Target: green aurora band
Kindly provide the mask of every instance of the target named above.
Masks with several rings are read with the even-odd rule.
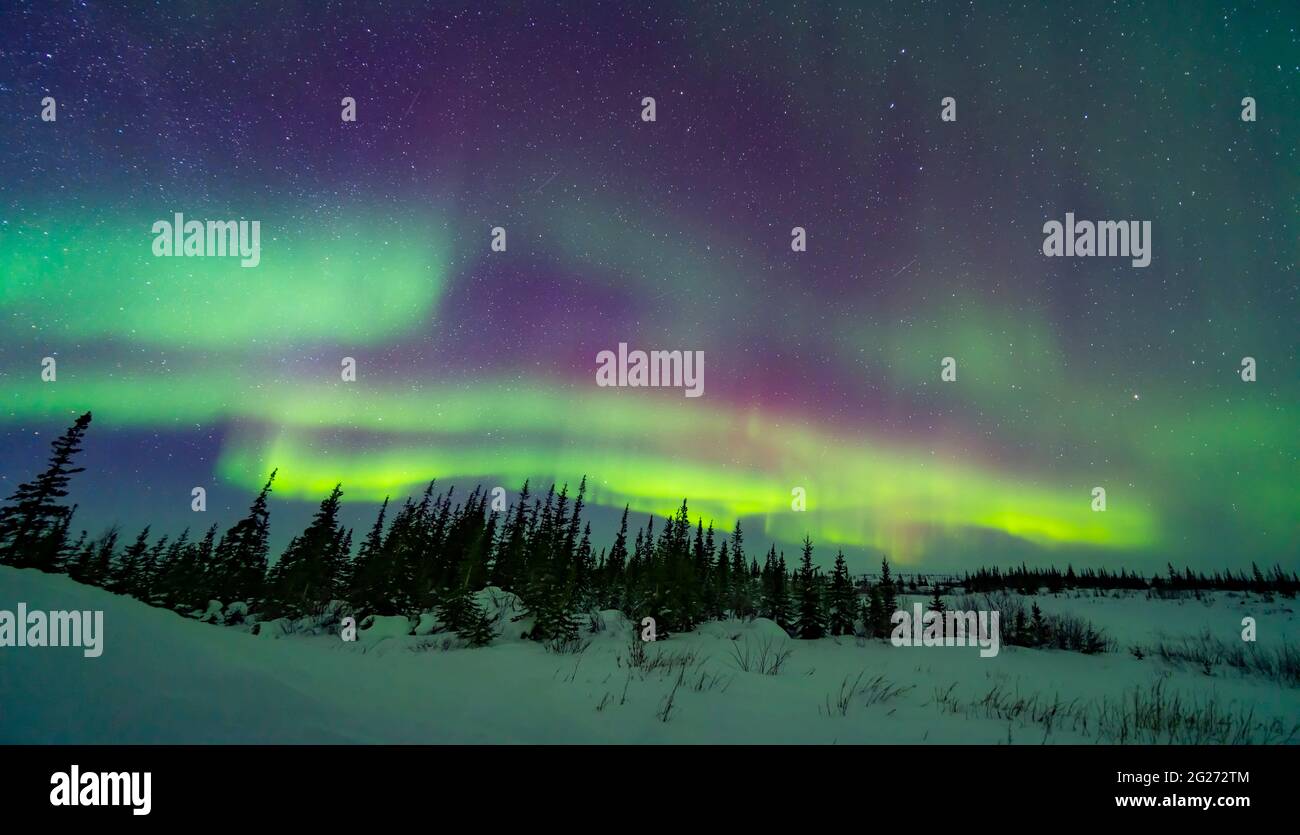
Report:
[[[74,217],[51,227],[7,229],[0,266],[12,280],[0,285],[0,305],[25,356],[41,357],[63,344],[57,385],[11,374],[0,423],[63,422],[78,411],[94,410],[97,426],[151,428],[225,427],[217,477],[252,491],[277,467],[276,496],[314,502],[342,481],[349,500],[375,501],[419,491],[429,479],[476,479],[513,490],[524,481],[570,483],[588,474],[590,502],[663,516],[689,498],[692,510],[720,527],[757,517],[769,538],[795,543],[806,533],[825,545],[883,550],[902,563],[915,563],[968,532],[982,532],[1048,549],[1176,555],[1193,547],[1198,516],[1216,511],[1226,489],[1234,499],[1232,535],[1239,542],[1276,547],[1277,521],[1294,513],[1298,496],[1282,450],[1293,444],[1275,404],[1238,385],[1189,415],[1177,385],[1153,375],[1142,381],[1143,413],[1086,393],[1106,388],[1105,369],[1068,361],[1045,315],[1022,306],[1014,315],[976,294],[910,305],[908,317],[844,315],[832,331],[853,336],[821,345],[840,372],[881,389],[883,402],[949,403],[964,423],[923,428],[895,424],[865,431],[831,421],[814,422],[777,407],[717,397],[686,401],[679,393],[598,389],[586,379],[502,374],[455,382],[417,369],[416,385],[389,363],[371,361],[388,346],[435,328],[454,277],[446,212],[402,212],[361,223],[305,222],[302,212],[268,211],[261,267],[245,271],[235,259],[157,259],[149,253],[149,219],[101,212],[112,220],[94,224]],[[613,219],[617,212],[585,209],[550,216],[545,227],[565,264],[644,294],[661,290],[648,274],[667,282],[669,308],[685,312],[681,298],[697,280],[738,288],[756,255],[711,256],[712,241],[661,225],[652,234],[687,241],[681,252],[645,247],[635,225]],[[942,389],[933,382],[940,357],[960,354],[959,381]],[[65,346],[100,339],[127,352],[89,357]],[[339,381],[339,357],[351,355],[366,369],[355,384]],[[793,293],[785,303],[796,319],[816,316],[815,303]],[[1107,487],[1108,512],[1091,510],[1092,487]],[[807,512],[791,510],[795,487],[806,491]],[[274,229],[310,230],[286,237]],[[165,363],[144,358],[161,349]],[[11,335],[0,346],[17,352]]]

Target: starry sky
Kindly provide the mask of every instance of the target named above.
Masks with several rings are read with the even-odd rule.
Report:
[[[78,528],[230,525],[274,466],[273,541],[283,544],[339,480],[351,524],[364,527],[385,495],[400,499],[432,479],[460,486],[588,481],[598,534],[609,536],[623,506],[659,516],[689,498],[693,513],[789,549],[806,534],[863,570],[885,553],[902,566],[941,570],[1025,561],[1162,570],[1166,561],[1206,568],[1300,564],[1300,375],[1297,371],[1300,233],[1300,13],[1294,5],[1148,4],[640,4],[176,3],[15,3],[0,11],[0,481],[4,494],[39,469],[52,439],[83,410],[95,412],[74,494]],[[261,221],[261,264],[248,270],[231,258],[154,258],[151,225],[179,211],[188,218]],[[637,348],[705,352],[705,393],[596,386],[596,355],[623,342]],[[1045,258],[1042,225],[1069,212],[1081,219],[1151,221],[1152,264],[1136,270],[1127,258]],[[192,486],[208,490],[207,512],[190,511]],[[355,123],[340,120],[342,97],[357,100]],[[57,381],[41,381],[42,358],[57,359]],[[791,251],[794,226],[807,229],[807,251]],[[1244,96],[1257,99],[1257,121],[1240,119]],[[57,121],[41,121],[43,97],[57,100]],[[356,382],[339,378],[342,358],[356,359]],[[957,360],[957,380],[940,380],[942,358]],[[956,122],[939,119],[945,96],[956,99]],[[1245,356],[1257,360],[1256,382],[1239,377]],[[643,96],[655,97],[656,121],[641,120]],[[489,248],[496,226],[507,230],[506,252]],[[1092,510],[1096,486],[1107,490],[1106,512]]]

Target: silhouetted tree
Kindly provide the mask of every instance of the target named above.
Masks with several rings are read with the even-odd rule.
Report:
[[[34,567],[44,571],[53,571],[59,568],[65,556],[68,526],[76,509],[60,505],[59,500],[67,496],[71,476],[85,469],[71,465],[73,458],[81,449],[81,443],[93,416],[88,411],[78,418],[51,446],[52,452],[47,469],[32,481],[20,484],[0,511],[0,563],[20,567]]]
[[[836,558],[829,593],[830,611],[829,630],[831,635],[838,636],[852,635],[854,631],[854,620],[858,613],[858,597],[851,580],[843,552],[838,552]]]
[[[813,546],[809,537],[804,537],[798,586],[799,605],[798,610],[798,630],[800,639],[816,639],[826,636],[826,622],[822,606],[822,599],[817,572],[812,563]]]
[[[881,576],[879,584],[881,606],[880,615],[881,619],[876,626],[879,634],[887,636],[891,633],[891,622],[892,618],[897,609],[897,591],[891,576],[889,564],[886,557],[882,557],[881,570]]]
[[[269,546],[269,520],[268,497],[277,471],[273,471],[251,506],[248,515],[233,526],[223,535],[216,549],[212,593],[225,604],[242,601],[255,605],[260,602],[267,570]]]
[[[344,551],[345,533],[338,520],[342,493],[341,485],[336,485],[327,498],[322,501],[311,522],[301,535],[294,538],[269,574],[266,585],[265,606],[268,614],[295,617],[321,614],[329,602],[340,596],[342,573],[346,558]]]

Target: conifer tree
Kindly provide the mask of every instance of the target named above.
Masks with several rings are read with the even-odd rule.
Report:
[[[935,583],[933,587],[933,591],[931,599],[929,602],[929,611],[935,612],[938,616],[938,622],[941,635],[946,635],[946,623],[943,616],[946,611],[946,606],[941,595],[941,584]]]
[[[698,622],[702,611],[699,579],[692,554],[688,506],[685,499],[677,513],[668,519],[658,547],[658,568],[655,593],[650,615],[669,629],[685,631],[693,629]]]
[[[733,564],[737,562],[743,567],[745,566],[745,560],[746,556],[743,545],[743,534],[739,520],[736,521],[731,538],[731,549]]]
[[[816,639],[824,637],[826,633],[826,623],[823,610],[821,593],[816,570],[812,563],[813,546],[809,537],[805,536],[799,574],[798,589],[799,602],[798,615],[798,630],[800,639]]]
[[[629,506],[625,505],[618,533],[606,561],[603,573],[603,583],[604,591],[602,602],[604,608],[621,609],[624,603],[625,593],[624,588],[628,557],[627,536]]]
[[[375,598],[382,583],[378,578],[382,572],[381,565],[385,520],[390,498],[385,496],[374,522],[363,540],[355,558],[351,561],[345,578],[347,598],[358,611],[369,612],[375,605]]]
[[[67,571],[71,579],[82,583],[89,584],[88,576],[92,568],[96,545],[95,541],[84,540],[76,551],[75,556],[68,562]]]
[[[213,523],[198,544],[194,554],[194,565],[195,587],[183,590],[182,603],[192,608],[200,608],[213,598],[212,588],[216,578],[215,559],[216,536],[219,525]]]
[[[135,541],[125,549],[120,560],[112,567],[106,587],[107,590],[119,594],[131,595],[135,592],[143,562],[148,549],[148,539],[150,527],[146,526],[138,535]]]
[[[725,538],[717,552],[717,558],[714,564],[710,589],[711,616],[718,619],[725,618],[732,607],[731,574],[730,556],[727,542]],[[714,553],[714,536],[713,527],[711,522],[706,535],[705,547],[711,559]]]
[[[154,585],[152,604],[170,609],[176,609],[183,596],[197,587],[199,582],[195,568],[195,555],[198,547],[189,542],[189,531],[187,527],[178,538],[170,545],[165,556],[160,563]]]
[[[586,489],[586,475],[584,474],[581,479],[576,500],[574,502],[573,509],[570,517],[564,544],[564,553],[572,559],[577,559],[579,542],[578,535],[582,525],[581,516],[584,506],[584,501]]]
[[[774,620],[790,634],[794,634],[795,626],[795,618],[792,608],[790,593],[790,573],[782,550],[777,557],[775,576],[776,580],[776,587],[774,597]]]
[[[1029,645],[1029,638],[1027,634],[1027,625],[1025,615],[1023,609],[1018,609],[1013,619],[1012,626],[1006,639],[1006,643],[1018,645]]]
[[[593,584],[595,573],[595,563],[591,543],[590,522],[584,525],[582,538],[577,544],[570,573],[569,581],[574,590],[574,603],[580,609],[590,608],[594,602],[593,593]]]
[[[774,545],[770,548],[763,572],[762,581],[764,590],[762,615],[774,621],[788,632],[792,632],[794,625],[794,619],[791,612],[788,585],[788,573],[783,554],[778,556]]]
[[[67,573],[73,563],[78,557],[88,542],[88,532],[83,529],[75,541],[66,539],[67,529],[70,525],[71,518],[66,518],[63,524],[65,543],[61,549],[54,570],[63,573]],[[73,506],[74,513],[77,506]]]
[[[492,584],[506,590],[519,591],[526,576],[525,565],[525,553],[529,523],[529,483],[526,479],[521,489],[519,498],[513,507],[514,515],[510,517],[508,508],[507,519],[498,542],[491,575]]]
[[[1268,584],[1256,562],[1252,562],[1251,566],[1252,572],[1252,582],[1253,590],[1261,594],[1268,591]],[[1174,569],[1170,566],[1171,575]]]
[[[1036,647],[1045,645],[1050,640],[1049,628],[1036,601],[1032,605],[1032,613],[1028,628],[1029,636],[1028,645]]]
[[[269,545],[269,519],[268,498],[276,473],[274,469],[250,508],[248,515],[229,529],[222,537],[216,548],[213,590],[219,600],[226,604],[241,601],[255,605],[260,602],[266,577]]]
[[[89,411],[78,418],[68,430],[51,444],[52,452],[47,469],[32,481],[20,484],[0,510],[0,563],[20,567],[34,567],[44,571],[54,571],[65,556],[67,529],[75,509],[57,503],[68,495],[68,488],[72,475],[82,472],[84,468],[72,466],[73,457],[80,451],[83,438],[92,418]]]
[[[336,485],[327,498],[322,501],[311,522],[301,535],[294,538],[269,574],[266,591],[266,606],[269,614],[296,617],[320,614],[337,593],[343,561],[341,551],[343,535],[338,519],[342,493],[341,485]]]
[[[553,483],[548,490],[547,496],[539,514],[535,514],[529,534],[527,548],[527,581],[524,587],[530,592],[534,591],[531,587],[542,582],[551,569],[551,547],[554,537],[554,524],[553,519],[555,499],[555,487]]]
[[[731,613],[733,617],[742,618],[752,618],[756,613],[753,577],[749,568],[745,564],[744,553],[732,553],[731,560],[731,568],[729,580],[731,588]]]
[[[101,540],[97,550],[91,573],[88,578],[91,583],[106,588],[111,583],[117,558],[116,549],[121,530],[115,524]]]
[[[890,623],[891,613],[886,612],[880,584],[870,586],[864,617],[864,628],[868,637],[878,638],[889,637],[886,628]]]
[[[496,539],[500,516],[499,512],[494,510],[488,513],[486,523],[482,522],[488,503],[484,493],[478,506],[470,515],[470,527],[469,543],[465,550],[460,572],[471,589],[481,589],[489,585],[491,573],[490,559],[493,551],[493,543]]]
[[[877,625],[878,633],[886,636],[890,635],[892,618],[897,608],[897,591],[892,578],[887,558],[882,557],[881,572],[881,578],[879,584],[881,604],[881,620]]]
[[[776,562],[775,546],[771,545],[767,554],[760,575],[759,585],[760,591],[760,615],[771,619],[774,611],[774,597]]]
[[[442,552],[441,544],[446,536],[451,518],[451,499],[454,487],[445,494],[433,495],[435,483],[431,481],[426,487],[398,552],[402,586],[399,604],[402,612],[414,613],[428,610],[435,602],[439,589],[449,581],[448,573],[439,558]]]
[[[543,544],[552,569],[559,576],[565,576],[568,572],[571,550],[566,548],[569,519],[567,512],[569,501],[566,482],[557,494],[548,541]]]
[[[139,600],[152,604],[154,587],[159,567],[163,560],[169,536],[163,535],[153,547],[146,552],[140,564],[132,589],[130,593]]]
[[[466,629],[470,617],[469,610],[473,601],[467,586],[458,584],[447,589],[441,594],[435,610],[443,628],[459,634],[462,630]]]
[[[701,583],[705,582],[712,568],[710,555],[706,554],[704,546],[704,533],[702,516],[697,519],[697,524],[691,552],[696,579]]]
[[[842,551],[837,553],[829,592],[831,612],[829,623],[830,634],[834,636],[845,636],[854,634],[854,621],[859,608],[858,598],[848,571],[846,562]]]
[[[475,599],[471,596],[466,607],[463,627],[456,633],[461,637],[472,647],[480,647],[489,645],[496,636],[494,624]]]
[[[530,637],[536,640],[546,642],[565,642],[577,637],[578,629],[569,589],[554,577],[547,575],[535,587],[536,603],[530,605],[529,610],[536,618]]]

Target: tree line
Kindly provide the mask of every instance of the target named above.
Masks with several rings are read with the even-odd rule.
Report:
[[[1300,588],[1300,574],[1285,572],[1279,564],[1265,572],[1253,561],[1250,571],[1195,572],[1188,567],[1180,571],[1168,563],[1166,575],[1155,574],[1149,579],[1122,569],[1117,572],[1087,568],[1077,572],[1069,565],[1064,573],[1056,568],[1029,568],[1023,565],[1013,569],[983,568],[963,575],[959,582],[968,592],[985,592],[997,590],[1015,591],[1024,594],[1034,594],[1044,589],[1053,594],[1069,590],[1119,590],[1150,591],[1155,596],[1187,592],[1216,591],[1249,592],[1293,597]]]
[[[772,544],[760,560],[748,552],[739,521],[728,534],[691,517],[687,501],[665,519],[650,518],[633,532],[626,506],[613,543],[596,550],[585,518],[586,478],[571,495],[567,485],[550,485],[544,496],[534,496],[526,480],[515,502],[503,510],[489,509],[488,493],[480,486],[458,500],[454,487],[436,492],[436,481],[395,508],[386,499],[354,551],[353,531],[340,522],[342,486],[335,486],[306,526],[271,564],[269,498],[277,474],[273,471],[243,517],[221,533],[215,523],[200,535],[156,536],[146,527],[127,544],[116,525],[97,538],[69,536],[75,508],[63,505],[72,476],[83,470],[73,464],[92,418],[87,412],[53,443],[49,467],[32,481],[20,485],[0,510],[0,564],[67,573],[71,578],[187,614],[204,611],[210,601],[241,602],[261,619],[320,615],[339,600],[355,615],[413,615],[436,610],[444,626],[477,645],[491,641],[492,628],[472,592],[492,585],[518,594],[532,627],[528,637],[549,642],[576,638],[579,613],[618,608],[634,621],[653,616],[659,636],[692,629],[707,619],[766,616],[800,639],[859,634],[887,638],[904,582],[892,576],[886,559],[875,582],[851,577],[841,552],[828,575],[813,563],[813,542],[806,537],[795,566]],[[1136,575],[1025,569],[980,571],[965,576],[966,590],[1119,587],[1141,581]],[[935,583],[934,599],[942,607],[941,584]],[[1296,582],[1278,573],[1271,584]]]

